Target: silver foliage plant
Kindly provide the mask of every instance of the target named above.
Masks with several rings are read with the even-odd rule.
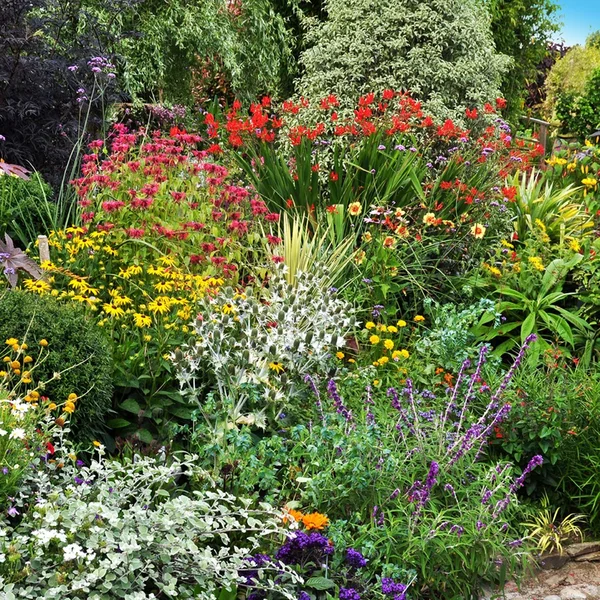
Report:
[[[298,272],[296,286],[291,286],[286,280],[286,265],[278,264],[265,287],[247,288],[242,294],[227,288],[215,298],[204,299],[199,306],[199,315],[194,325],[196,340],[172,354],[183,393],[198,401],[205,386],[213,387],[219,400],[227,408],[231,422],[260,425],[268,406],[275,406],[275,412],[299,392],[305,374],[326,374],[332,366],[335,353],[346,345],[346,336],[356,324],[353,308],[345,301],[337,297],[334,288],[328,287],[330,279],[323,267],[314,266],[311,273]],[[251,395],[261,399],[259,411],[249,414],[243,413]]]
[[[0,595],[3,600],[86,598],[90,600],[153,600],[159,598],[214,600],[222,590],[247,582],[248,557],[263,547],[267,538],[284,539],[289,526],[284,526],[281,513],[269,505],[236,498],[221,491],[197,491],[188,495],[172,492],[175,481],[183,476],[200,476],[193,455],[167,462],[164,455],[154,458],[136,456],[134,460],[123,464],[103,458],[101,446],[99,457],[92,460],[89,467],[79,467],[72,461],[64,468],[31,483],[30,509],[14,527],[6,522],[0,524]],[[274,581],[284,573],[289,584],[301,581],[287,566],[274,562],[256,571],[255,588],[278,592],[282,598],[296,598],[287,589]]]

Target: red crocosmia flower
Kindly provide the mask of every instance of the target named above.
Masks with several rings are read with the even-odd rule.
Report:
[[[287,200],[286,201],[286,205],[288,208],[292,208],[294,206],[294,202],[291,198]]]
[[[425,127],[429,127],[433,126],[434,123],[432,118],[431,116],[427,116],[422,122],[422,126]]]
[[[333,171],[331,173],[330,171],[329,179],[332,181],[338,181],[339,179],[339,174]]]
[[[262,106],[265,107],[270,107],[271,105],[271,98],[268,96],[264,96],[261,101]]]
[[[240,101],[236,99],[233,103],[232,105],[233,111],[237,111],[236,112],[241,109],[242,105]]]
[[[333,112],[330,117],[331,121],[334,122],[338,120],[338,114],[337,112]]]
[[[443,190],[448,190],[452,188],[452,182],[447,181],[443,181],[442,183],[441,181],[440,188]]]
[[[49,454],[55,454],[55,449],[54,445],[50,442],[47,442],[46,444],[46,448]]]
[[[219,144],[212,144],[207,150],[209,154],[219,154],[223,153],[223,151]]]
[[[312,165],[311,170],[314,172],[318,172],[320,168],[320,165],[318,164],[314,164],[316,165]]]
[[[496,113],[494,108],[490,103],[486,103],[484,106],[484,111],[488,114]]]
[[[385,91],[384,89],[382,96],[384,100],[390,100],[394,98],[395,94],[394,90],[390,89],[386,89]]]
[[[495,104],[496,102],[496,107],[498,110],[502,110],[506,108],[507,104],[507,103],[506,99],[502,98],[496,98]]]
[[[335,205],[330,205],[326,207],[326,209],[328,213],[337,214],[337,206]]]
[[[466,117],[473,120],[477,119],[478,115],[478,112],[476,108],[470,109],[467,108],[465,111]]]
[[[515,186],[512,186],[508,187],[502,187],[501,192],[505,198],[511,202],[515,201],[517,191],[517,187]]]

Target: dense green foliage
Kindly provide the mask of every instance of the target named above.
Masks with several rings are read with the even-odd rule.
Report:
[[[298,93],[317,100],[334,92],[346,106],[368,91],[381,91],[387,88],[408,90],[416,97],[423,100],[426,111],[441,117],[462,116],[466,109],[498,97],[500,79],[510,61],[495,51],[490,31],[489,18],[484,8],[473,0],[429,0],[422,2],[399,0],[383,3],[372,0],[329,0],[324,4],[328,17],[325,22],[311,21],[307,34],[308,48],[300,57],[304,72],[297,84]]]
[[[556,115],[561,122],[564,130],[568,132],[576,134],[579,138],[585,139],[600,130],[600,67],[595,70],[587,81],[583,92],[579,95],[572,93],[566,93],[559,96],[556,108]]]
[[[523,102],[527,85],[535,80],[539,63],[544,59],[552,35],[558,31],[556,16],[558,7],[554,0],[484,0],[491,15],[491,29],[497,51],[514,59],[503,76],[501,90],[508,103],[507,114],[511,119],[516,119],[523,110]]]
[[[52,298],[41,298],[24,292],[8,291],[0,295],[0,337],[3,341],[12,337],[25,341],[34,353],[40,341],[45,339],[50,349],[47,359],[36,365],[35,376],[38,381],[48,382],[42,393],[58,404],[63,403],[72,392],[79,397],[73,432],[78,439],[85,440],[92,439],[105,429],[104,422],[111,408],[112,398],[112,380],[113,366],[107,343],[102,333],[86,315],[84,311],[78,307],[62,305]],[[54,373],[61,374],[54,379]]]

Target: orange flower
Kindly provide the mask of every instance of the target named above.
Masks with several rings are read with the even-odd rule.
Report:
[[[324,515],[316,512],[302,516],[302,522],[307,530],[315,529],[317,530],[321,530],[328,526],[330,520]]]
[[[475,224],[471,229],[471,233],[475,238],[480,239],[484,237],[487,228],[480,224]]]
[[[286,514],[283,519],[283,522],[286,523],[289,521],[288,517],[290,517],[296,522],[302,522],[304,515],[299,511],[292,509],[285,508]]]
[[[391,236],[386,236],[383,241],[383,247],[388,248],[392,248],[395,246],[396,240]]]

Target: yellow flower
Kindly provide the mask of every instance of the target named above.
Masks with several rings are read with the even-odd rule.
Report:
[[[95,447],[99,447],[103,445],[99,442],[100,441],[95,440],[94,439],[93,444]]]
[[[30,363],[33,362],[33,358],[30,356],[25,356],[23,360],[24,364]]]
[[[18,344],[18,340],[15,338],[10,338],[5,341],[6,345],[13,346],[16,344]]]
[[[71,402],[75,402],[78,398],[77,394],[73,393],[70,393],[68,396],[67,400]]]
[[[535,256],[527,258],[529,262],[536,270],[540,271],[544,271],[545,268],[542,261],[539,257]]]
[[[152,323],[152,319],[148,316],[140,313],[135,312],[134,315],[134,322],[137,327],[141,328],[145,327],[149,327]]]
[[[156,261],[158,262],[164,266],[169,267],[174,266],[176,262],[175,259],[171,256],[162,256]]]
[[[357,201],[358,202],[353,202],[348,205],[348,213],[352,216],[356,216],[360,214],[362,210],[362,208],[361,203]]]
[[[386,339],[383,343],[384,347],[388,350],[392,350],[394,347],[394,342],[390,339]]]
[[[121,307],[117,306],[113,303],[104,303],[103,307],[103,311],[110,316],[113,316],[118,318],[124,315],[125,313]]]
[[[369,341],[370,341],[372,345],[377,345],[379,342],[380,341],[380,337],[376,335],[372,335],[371,337],[370,335]]]
[[[504,239],[502,240],[501,241],[501,245],[506,248],[510,249],[514,249],[514,245],[510,243],[505,239]]]
[[[336,357],[341,360],[345,358],[345,354],[343,352],[339,351],[336,353]]]
[[[407,359],[410,355],[408,351],[405,349],[401,349],[403,350],[395,350],[392,354],[392,360],[397,361],[401,358]]]
[[[53,410],[57,408],[57,405],[53,402],[52,402],[48,405],[48,409],[51,410]]]
[[[13,370],[18,369],[20,369],[20,362],[15,360],[10,362],[10,365]]]
[[[387,326],[384,324],[378,324],[377,329],[379,331],[383,332],[387,332]]]
[[[229,314],[233,312],[235,312],[234,309],[233,305],[229,303],[222,305],[222,312],[225,314]]]
[[[363,264],[364,261],[366,257],[366,252],[362,250],[358,250],[360,251],[357,251],[354,258],[355,264],[359,265]]]
[[[302,522],[307,530],[315,529],[316,530],[321,530],[328,526],[330,520],[324,515],[316,512],[302,516]]]
[[[276,373],[281,373],[284,369],[283,365],[279,362],[272,362],[268,365],[271,370],[278,372]]]
[[[425,317],[421,315],[417,315],[414,317],[414,321],[417,322],[421,322],[425,320]]]
[[[71,402],[66,402],[63,408],[63,412],[65,412],[70,414],[74,412],[75,410],[75,404]]]
[[[480,239],[483,238],[486,232],[486,227],[480,224],[475,224],[471,229],[471,233],[476,239]]]
[[[406,321],[402,320],[400,320],[397,322],[397,326],[400,328],[406,327],[407,325]]]
[[[569,243],[569,247],[572,251],[577,252],[579,252],[581,250],[581,246],[578,240],[574,239],[571,239]]]
[[[387,327],[387,331],[391,333],[397,333],[398,331],[397,327],[392,325]]]
[[[24,282],[24,286],[30,291],[40,294],[40,295],[50,291],[51,287],[48,283],[42,280],[35,281],[30,279]]]
[[[143,339],[144,339],[145,342],[150,342],[152,340],[152,336],[150,335],[144,335]]]
[[[7,376],[8,374],[7,372],[2,370],[1,372],[0,370],[0,378],[3,378]]]
[[[41,341],[40,339],[39,345],[43,347],[47,347],[48,345],[48,341],[46,339],[42,339]]]
[[[431,213],[426,213],[423,217],[423,223],[426,225],[434,225],[437,221],[437,219],[434,213],[430,212]]]
[[[159,296],[153,301],[148,304],[148,308],[151,312],[155,313],[163,314],[167,313],[170,309],[172,303],[171,299],[165,296]]]
[[[369,243],[372,241],[372,234],[368,231],[363,234],[362,238],[364,242]]]
[[[597,184],[597,180],[595,178],[591,177],[587,177],[581,180],[581,182],[584,186],[591,187],[595,186]]]
[[[388,363],[389,362],[389,358],[386,356],[382,356],[379,360],[379,364],[382,366]]]
[[[170,282],[157,282],[154,286],[154,287],[159,293],[163,293],[172,291],[173,289],[173,284]]]
[[[365,328],[368,330],[375,328],[376,324],[373,322],[370,321],[365,324]]]

